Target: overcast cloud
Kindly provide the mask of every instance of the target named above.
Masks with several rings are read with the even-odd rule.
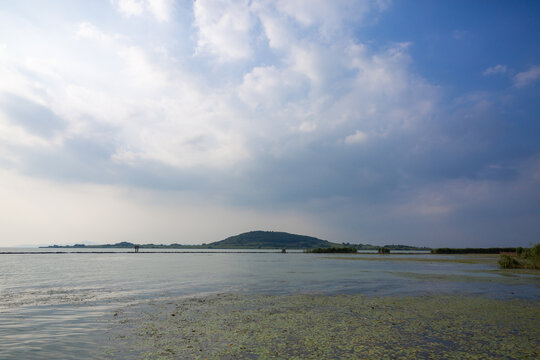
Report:
[[[338,242],[440,246],[521,246],[537,241],[540,230],[540,56],[535,36],[540,30],[533,16],[539,4],[472,4],[458,1],[435,8],[430,2],[405,5],[388,1],[238,1],[108,0],[82,2],[56,1],[8,1],[0,5],[0,225],[0,246],[90,242],[197,243],[216,241],[237,233],[259,229],[302,233]],[[444,6],[484,15],[481,23],[467,16],[452,21]],[[411,25],[407,21],[423,14],[438,21]],[[492,36],[500,36],[500,49],[491,48]]]

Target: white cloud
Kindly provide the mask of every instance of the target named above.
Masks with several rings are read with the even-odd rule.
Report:
[[[61,45],[43,79],[41,94],[46,94],[46,104],[70,124],[61,137],[72,139],[79,137],[94,139],[105,137],[110,144],[111,158],[115,163],[135,164],[151,161],[186,169],[198,166],[217,169],[234,166],[253,158],[255,150],[284,156],[309,142],[328,138],[332,143],[361,127],[368,133],[379,134],[413,124],[432,110],[435,90],[408,71],[407,44],[397,44],[381,52],[375,52],[341,33],[329,44],[313,35],[325,20],[320,9],[299,18],[280,10],[282,5],[291,11],[290,5],[257,2],[253,5],[220,1],[196,1],[193,8],[198,35],[197,51],[209,53],[226,62],[216,64],[203,56],[169,58],[169,50],[159,51],[138,42],[139,36],[116,29],[106,32],[98,25],[88,22],[81,23],[75,31],[78,44]],[[272,54],[267,65],[257,62],[250,68],[234,65],[234,60],[242,60],[254,53],[250,40],[268,35]],[[16,69],[17,76],[9,87],[18,86],[28,99],[34,83]],[[311,31],[298,31],[298,23],[310,24]],[[339,17],[334,17],[332,26],[341,27],[338,22]],[[262,20],[262,27],[254,26],[258,17]],[[147,11],[149,2],[138,2]],[[342,13],[346,7],[340,5],[335,12]],[[268,23],[275,24],[274,30],[268,30]],[[317,3],[323,9],[332,5]],[[215,68],[207,72],[208,64]],[[303,136],[301,142],[293,136]]]
[[[258,12],[260,21],[263,26],[265,34],[269,42],[269,46],[276,49],[285,48],[296,41],[295,36],[288,27],[288,23],[284,17],[271,16],[267,14],[262,9]]]
[[[45,139],[44,138],[30,133],[19,126],[10,124],[5,115],[0,112],[0,145],[0,151],[3,147],[7,147],[4,149],[6,153],[10,152],[7,148],[9,146],[37,148],[46,149],[51,147],[52,141]],[[13,155],[9,156],[14,158]]]
[[[517,88],[521,88],[526,86],[540,78],[540,66],[536,65],[535,66],[531,66],[530,69],[524,72],[521,72],[515,75],[513,79],[514,85]]]
[[[260,16],[263,30],[269,41],[270,48],[274,48],[282,61],[270,66],[255,67],[244,76],[242,84],[238,88],[238,96],[255,112],[247,115],[258,119],[256,123],[259,131],[264,135],[269,151],[276,156],[286,156],[287,151],[295,151],[289,142],[287,147],[280,145],[280,139],[293,132],[312,134],[305,141],[318,141],[324,138],[343,141],[342,132],[353,132],[359,127],[380,135],[406,128],[412,128],[434,110],[438,89],[411,73],[408,67],[411,61],[408,52],[409,43],[397,43],[380,52],[374,52],[367,46],[341,35],[329,44],[310,37],[305,37],[293,26],[296,20],[268,6],[264,7],[258,2],[258,7],[252,7],[254,13]],[[350,137],[347,143],[364,140],[366,132]],[[312,27],[323,26],[314,20]]]
[[[507,72],[508,71],[507,66],[498,64],[498,65],[493,66],[486,69],[482,74],[485,76],[487,76],[497,74],[503,74]]]
[[[256,67],[250,72],[244,75],[243,81],[238,90],[239,97],[249,106],[254,109],[261,106],[268,110],[273,111],[277,109],[281,109],[289,103],[297,100],[305,95],[306,83],[306,79],[299,74],[288,69],[278,69],[274,66]]]
[[[0,54],[0,73],[4,74],[0,90],[19,95],[48,107],[70,124],[59,136],[51,139],[58,146],[62,145],[63,140],[81,137],[89,141],[112,142],[111,159],[118,163],[124,162],[132,165],[142,161],[153,161],[176,167],[204,166],[217,168],[233,165],[249,156],[244,146],[244,138],[240,129],[242,124],[233,113],[232,107],[221,93],[222,89],[204,85],[204,81],[179,67],[162,52],[131,44],[132,40],[124,36],[106,33],[94,24],[86,22],[80,24],[75,31],[77,43],[85,52],[69,47],[55,55],[54,59],[42,58],[37,61],[23,61],[9,54]],[[0,126],[0,138],[14,137],[25,146],[37,148],[47,141],[28,134],[22,137],[22,129],[6,123]],[[27,74],[40,74],[40,88],[36,88],[37,82]],[[68,58],[79,52],[82,58],[72,61]],[[11,141],[5,145],[17,145]]]
[[[174,3],[173,0],[148,0],[148,6],[150,10],[157,20],[161,22],[169,22]]]
[[[115,41],[120,39],[122,37],[119,35],[110,35],[103,32],[90,22],[83,22],[78,25],[78,28],[76,32],[76,36],[81,39],[86,39],[95,41],[99,43],[104,46],[109,46],[114,45]]]
[[[312,132],[316,130],[317,128],[317,124],[312,122],[305,121],[301,123],[299,127],[299,131],[304,132]]]
[[[193,4],[195,20],[195,24],[198,29],[198,51],[210,53],[215,56],[221,61],[239,60],[248,58],[252,55],[251,42],[251,36],[250,32],[254,23],[250,11],[247,1],[232,2],[224,0],[198,0]]]
[[[298,46],[293,46],[289,56],[293,70],[306,76],[315,84],[318,85],[323,81],[324,69],[322,69],[322,62],[324,57],[315,46],[311,46],[311,48],[307,48]]]
[[[172,11],[174,0],[110,0],[112,4],[116,9],[119,12],[125,16],[129,17],[136,16],[140,16],[147,12],[151,14],[160,22],[169,22]]]
[[[355,133],[350,135],[345,138],[345,143],[348,144],[354,144],[361,143],[366,141],[368,137],[367,134],[359,130],[358,129]]]
[[[298,23],[305,27],[317,26],[320,34],[326,40],[342,32],[345,24],[352,21],[359,25],[365,15],[375,4],[370,1],[349,1],[347,0],[335,2],[331,2],[323,0],[313,0],[309,1],[295,0],[280,0],[275,5],[277,10],[282,13],[293,19]]]
[[[133,16],[142,15],[144,8],[144,0],[110,0],[114,7],[115,6],[118,11],[127,16]]]
[[[151,61],[143,48],[134,46],[119,48],[118,53],[124,60],[126,74],[130,80],[130,84],[139,88],[143,91],[153,94],[165,88],[169,85],[166,70],[162,69]]]
[[[408,68],[407,44],[396,44],[383,51],[374,52],[368,46],[341,35],[329,44],[294,27],[299,20],[269,5],[253,7],[238,3],[198,1],[194,6],[195,23],[199,28],[199,51],[207,51],[224,60],[241,59],[252,52],[249,42],[254,17],[264,14],[266,21],[275,23],[281,34],[272,36],[263,24],[260,35],[269,36],[276,50],[268,65],[259,64],[247,69],[220,64],[210,72],[199,72],[197,63],[213,64],[203,57],[183,58],[169,58],[168,51],[158,51],[137,42],[137,37],[102,30],[99,26],[89,22],[81,23],[76,30],[77,43],[58,47],[64,51],[56,53],[50,67],[42,76],[42,89],[36,99],[46,98],[45,104],[70,124],[62,134],[62,139],[86,139],[109,142],[111,160],[117,164],[135,165],[150,161],[182,169],[201,167],[216,169],[238,165],[253,158],[257,151],[283,157],[313,141],[343,141],[343,134],[352,134],[344,140],[348,144],[365,140],[368,133],[379,134],[414,125],[417,120],[430,113],[435,100],[433,87],[411,74]],[[7,90],[12,91],[17,85],[22,95],[37,94],[33,82],[22,72],[14,69]],[[309,13],[303,22],[312,21],[312,27],[322,27],[319,15]],[[220,66],[232,69],[238,76],[222,75]],[[45,57],[34,65],[39,68],[50,59]],[[13,62],[25,63],[14,57]]]

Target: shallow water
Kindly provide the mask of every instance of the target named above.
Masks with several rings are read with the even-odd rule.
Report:
[[[453,255],[341,255],[336,258],[324,254],[280,253],[97,253],[0,255],[0,359],[71,359],[92,358],[96,350],[106,342],[109,323],[115,312],[125,306],[148,300],[182,296],[194,296],[226,292],[248,292],[276,294],[315,293],[335,294],[340,293],[358,293],[366,295],[390,295],[444,293],[481,295],[508,299],[517,297],[535,300],[540,300],[540,273],[533,274],[499,271],[493,257],[479,263],[439,262],[435,260],[461,259]],[[434,259],[432,263],[414,259]],[[355,262],[343,259],[354,258]],[[14,249],[0,249],[1,252]]]

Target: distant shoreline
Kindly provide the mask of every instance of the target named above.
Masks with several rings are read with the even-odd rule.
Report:
[[[135,253],[132,249],[132,251],[22,251],[4,252],[0,252],[0,255],[9,255],[32,254],[128,254],[135,254]],[[250,254],[259,253],[263,254],[276,253],[281,253],[281,250],[273,249],[267,249],[270,250],[275,250],[273,251],[140,251],[136,253],[136,254],[172,254],[176,253],[183,254],[228,254],[241,253]],[[225,250],[224,248],[219,250]]]
[[[379,245],[343,243],[336,243],[310,236],[294,234],[277,231],[265,231],[258,230],[247,232],[229,237],[223,240],[195,245],[187,245],[176,243],[169,244],[137,243],[125,241],[113,244],[93,245],[78,244],[70,245],[53,245],[40,248],[82,248],[86,249],[103,248],[129,248],[133,249],[136,245],[139,249],[229,249],[272,250],[276,249],[297,250],[320,248],[333,248],[344,247],[355,248],[358,250],[377,250],[382,247]],[[391,250],[405,250],[430,251],[432,248],[396,244],[381,246]]]
[[[139,245],[139,249],[166,249],[203,250],[280,250],[284,248],[287,250],[302,250],[309,249],[312,247],[288,246],[223,246],[201,245],[177,245],[179,244],[166,245],[142,244],[144,245]],[[428,252],[432,250],[432,248],[408,246],[406,245],[389,245],[381,246],[358,244],[341,244],[342,247],[350,247],[355,248],[360,251],[376,251],[382,247],[390,249],[392,251],[417,251]],[[136,244],[128,245],[107,244],[105,245],[61,245],[39,246],[40,249],[133,249]]]
[[[243,249],[244,251],[237,249],[217,249],[214,251],[140,251],[136,253],[133,250],[129,251],[4,251],[0,252],[0,255],[19,255],[60,254],[283,254],[281,249]],[[430,254],[429,251],[418,251],[418,252],[403,250],[409,252],[395,252],[391,255],[426,255]],[[326,253],[307,253],[300,251],[302,249],[287,249],[292,251],[285,254],[299,254],[322,255],[329,255]],[[371,252],[363,252],[347,254],[345,255],[381,255],[372,250],[364,250],[367,251],[373,251]]]

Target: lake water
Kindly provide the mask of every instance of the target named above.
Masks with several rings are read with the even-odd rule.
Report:
[[[276,294],[305,293],[360,293],[368,296],[389,295],[412,295],[436,293],[458,293],[508,298],[519,297],[540,300],[540,275],[515,272],[501,272],[493,262],[475,264],[443,261],[457,258],[451,255],[341,255],[263,252],[153,253],[141,248],[144,253],[135,254],[118,251],[112,253],[26,254],[0,254],[0,359],[91,359],[107,341],[107,330],[114,312],[126,306],[156,299],[183,296],[196,296],[224,292],[250,292]],[[70,251],[74,249],[0,249],[0,252],[29,251]],[[423,259],[444,260],[435,262],[417,261]]]

